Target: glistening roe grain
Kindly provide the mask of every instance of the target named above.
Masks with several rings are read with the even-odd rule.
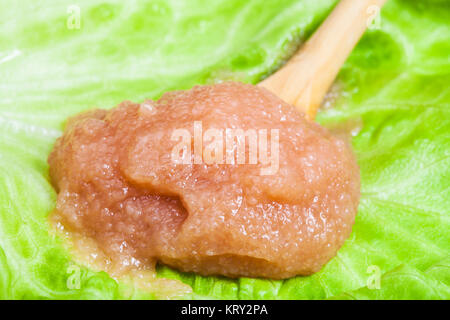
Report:
[[[148,100],[141,104],[126,101],[111,110],[95,110],[71,118],[49,157],[50,174],[58,195],[55,213],[67,229],[92,238],[107,255],[126,269],[131,264],[150,266],[160,262],[184,271],[190,271],[205,275],[223,275],[231,277],[263,277],[279,279],[316,272],[333,257],[351,232],[359,201],[359,169],[348,145],[317,124],[308,121],[292,107],[264,89],[255,86],[233,82],[197,87],[190,90],[166,93],[157,101]],[[175,129],[186,129],[194,136],[193,121],[200,121],[204,130],[209,128],[222,129],[238,128],[244,130],[277,129],[279,133],[279,163],[277,172],[271,175],[261,175],[262,164],[218,164],[180,164],[173,161],[170,153],[179,142],[171,139]]]

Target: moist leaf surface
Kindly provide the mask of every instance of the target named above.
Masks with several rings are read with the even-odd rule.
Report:
[[[80,289],[68,289],[74,263],[59,239],[50,234],[47,218],[55,204],[56,195],[49,182],[47,157],[68,116],[96,107],[109,108],[124,100],[142,101],[146,98],[157,98],[165,91],[190,88],[194,85],[229,79],[255,83],[278,68],[315,29],[335,4],[335,0],[301,1],[176,0],[168,1],[77,1],[81,19],[80,29],[70,29],[74,12],[71,1],[43,1],[5,0],[0,14],[0,299],[90,299],[151,298],[155,296],[115,281],[107,274],[80,266]],[[158,267],[158,276],[180,280],[192,287],[193,292],[183,298],[252,299],[322,299],[327,298],[374,299],[450,299],[450,91],[448,85],[450,81],[450,3],[446,0],[390,0],[383,10],[379,26],[368,31],[341,70],[329,102],[334,108],[326,108],[319,113],[318,121],[331,128],[357,122],[362,129],[351,140],[361,168],[362,196],[359,211],[352,234],[336,257],[317,274],[280,281],[242,278],[237,280],[181,273],[164,266]],[[370,281],[377,272],[381,275],[380,289],[374,289]]]

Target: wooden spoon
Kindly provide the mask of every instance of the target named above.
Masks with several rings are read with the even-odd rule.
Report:
[[[313,35],[291,59],[288,63],[271,76],[258,84],[271,91],[287,102],[293,105],[300,111],[306,114],[307,119],[314,120],[317,111],[341,67],[365,31],[387,0],[341,0],[333,11]]]

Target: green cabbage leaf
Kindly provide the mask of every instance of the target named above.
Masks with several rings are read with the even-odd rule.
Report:
[[[147,299],[155,296],[114,280],[106,273],[76,265],[58,237],[49,232],[48,216],[55,205],[56,195],[49,182],[47,157],[68,116],[95,107],[110,108],[124,100],[141,101],[147,98],[157,98],[165,91],[190,88],[194,85],[229,79],[255,83],[276,70],[317,27],[335,5],[336,0],[169,0],[134,1],[64,0],[3,0],[0,12],[0,299]],[[351,139],[361,169],[362,195],[358,215],[351,235],[337,255],[319,272],[311,276],[278,281],[244,278],[203,277],[158,266],[158,277],[181,280],[192,288],[192,292],[179,298],[251,299],[450,299],[450,2],[446,0],[389,0],[381,15],[366,33],[342,69],[326,105],[317,118],[320,123],[331,128],[355,126],[360,129]],[[79,287],[67,286],[75,269],[80,280]]]

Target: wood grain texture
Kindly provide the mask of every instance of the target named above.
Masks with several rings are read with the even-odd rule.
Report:
[[[341,0],[329,16],[313,35],[288,62],[285,66],[263,81],[259,85],[271,91],[287,102],[294,105],[300,111],[306,114],[308,119],[313,120],[319,107],[340,69],[349,55],[381,8],[387,0]]]

